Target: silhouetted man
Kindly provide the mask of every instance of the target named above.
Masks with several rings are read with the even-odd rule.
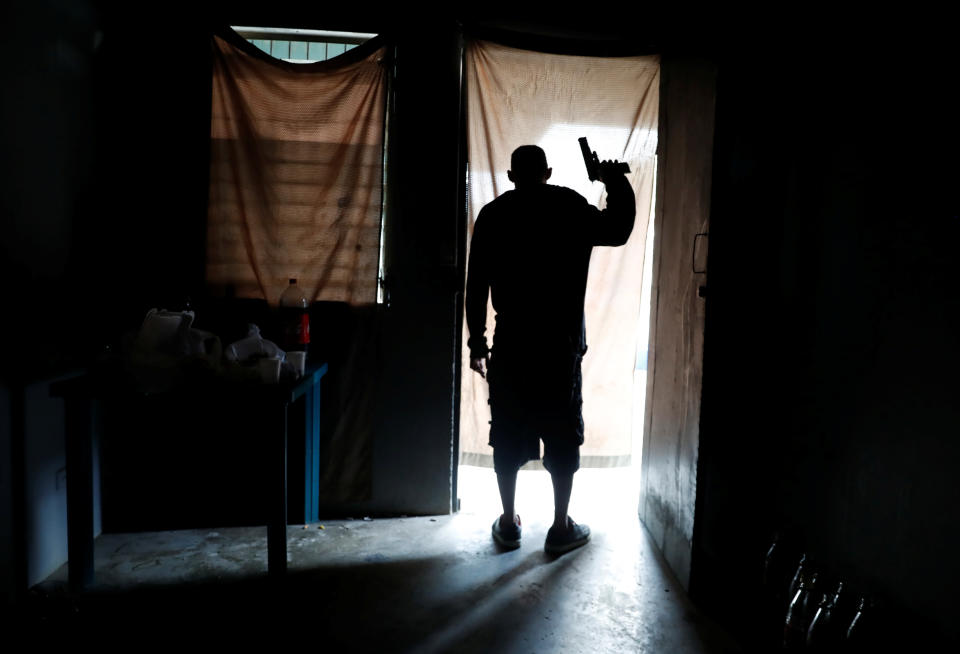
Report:
[[[588,526],[575,523],[567,514],[574,474],[579,468],[579,447],[583,442],[581,359],[586,351],[584,299],[592,247],[599,245],[614,246],[625,244],[632,230],[635,216],[635,199],[632,187],[611,161],[600,164],[600,175],[608,194],[606,210],[600,211],[572,189],[546,184],[552,173],[542,149],[528,144],[513,151],[508,177],[516,186],[482,208],[475,224],[469,260],[466,300],[471,368],[489,380],[491,416],[490,441],[504,512],[491,527],[494,540],[506,548],[520,547],[521,523],[515,509],[515,492],[518,469],[527,461],[540,458],[540,439],[544,444],[543,464],[552,476],[556,516],[545,540],[545,551],[559,554],[585,544],[591,535]],[[488,288],[497,318],[492,350],[488,349],[485,331]]]

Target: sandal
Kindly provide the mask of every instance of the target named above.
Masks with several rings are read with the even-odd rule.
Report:
[[[510,527],[503,529],[500,527],[501,520],[499,516],[492,525],[492,535],[494,540],[503,547],[509,549],[516,549],[520,547],[521,529],[520,517],[517,515],[515,523]]]
[[[569,516],[567,519],[567,529],[562,530],[551,527],[548,531],[544,548],[547,553],[552,554],[561,554],[585,545],[590,539],[590,530],[588,526],[575,523]]]

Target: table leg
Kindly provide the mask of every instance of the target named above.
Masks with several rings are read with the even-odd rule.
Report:
[[[268,571],[271,576],[281,576],[285,574],[287,566],[287,536],[286,532],[287,514],[287,439],[288,403],[284,402],[279,410],[280,415],[276,417],[281,435],[276,446],[271,445],[270,457],[271,461],[270,485],[272,497],[269,503],[268,530]]]
[[[310,523],[319,521],[319,509],[320,441],[320,387],[318,382],[305,395],[305,403],[306,419],[305,423],[306,455],[305,504],[305,522]]]
[[[68,479],[67,483],[68,577],[71,590],[80,592],[94,583],[93,489],[92,426],[93,419],[92,400],[85,398],[69,398],[65,399],[66,447]]]

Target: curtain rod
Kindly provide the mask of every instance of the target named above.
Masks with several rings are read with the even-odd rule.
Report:
[[[304,29],[255,27],[249,26],[230,26],[234,31],[246,38],[298,41],[358,44],[371,39],[378,35],[370,33]]]

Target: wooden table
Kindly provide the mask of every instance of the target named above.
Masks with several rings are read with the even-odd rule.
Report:
[[[244,407],[257,407],[268,413],[268,424],[276,425],[266,443],[264,471],[270,497],[267,516],[268,573],[273,576],[284,575],[287,565],[287,539],[288,419],[291,406],[300,398],[305,399],[304,470],[304,523],[316,521],[319,489],[320,382],[328,369],[327,363],[309,366],[303,376],[296,380],[272,384],[264,384],[214,378],[210,383],[166,390],[163,394],[221,394]],[[104,376],[89,372],[51,385],[51,396],[64,398],[68,482],[67,501],[68,574],[71,589],[80,591],[94,584],[94,541],[93,444],[95,435],[94,406],[99,400],[146,395],[129,384],[104,382]]]

